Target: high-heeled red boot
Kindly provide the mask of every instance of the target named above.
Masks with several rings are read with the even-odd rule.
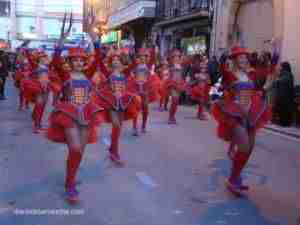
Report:
[[[66,167],[66,178],[65,183],[66,199],[70,204],[74,204],[78,203],[79,199],[79,193],[76,189],[76,176],[82,160],[82,154],[80,150],[80,148],[72,148],[74,149],[69,149],[69,150]]]

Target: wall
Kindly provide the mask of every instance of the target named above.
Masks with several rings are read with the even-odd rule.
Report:
[[[300,16],[299,11],[300,5],[300,1],[298,0],[284,0],[284,16],[285,14],[284,21],[283,37],[282,52],[282,60],[287,60],[291,62],[292,63],[295,79],[297,84],[300,84],[300,49],[299,51],[300,46],[299,42],[300,32],[300,24],[299,26]]]
[[[255,23],[262,32],[264,28],[269,29],[268,24],[273,27],[273,37],[281,41],[281,60],[286,60],[292,63],[296,84],[300,84],[300,54],[299,47],[300,25],[299,27],[300,15],[299,11],[300,5],[300,0],[259,0],[264,4],[268,1],[272,3],[273,7],[273,20],[269,23],[261,23],[257,22]],[[211,53],[219,56],[232,45],[232,39],[234,16],[237,8],[234,0],[217,0],[215,8],[215,14],[214,29],[213,33],[216,35],[212,39],[212,47]],[[256,12],[254,13],[253,17],[257,16]]]
[[[45,0],[11,0],[12,7],[11,14],[10,22],[11,26],[11,34],[10,39],[15,40],[25,35],[29,38],[31,37],[42,40],[47,38],[48,35],[54,35],[58,36],[60,32],[61,23],[63,16],[64,12],[73,12],[74,17],[75,21],[73,26],[77,28],[75,33],[81,33],[82,8],[83,0],[53,0],[49,1]],[[30,29],[31,26],[35,29]]]

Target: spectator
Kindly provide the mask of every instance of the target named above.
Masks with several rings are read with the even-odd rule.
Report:
[[[284,62],[281,64],[280,73],[278,79],[274,82],[275,94],[275,102],[274,111],[278,116],[278,124],[281,126],[291,126],[293,120],[294,100],[294,78],[292,72],[291,67],[289,62]]]
[[[214,84],[218,81],[219,77],[219,64],[217,59],[216,56],[214,56],[209,60],[208,65],[208,72],[210,76],[210,81],[211,79],[212,84]]]
[[[249,58],[249,60],[251,67],[256,68],[258,66],[259,58],[258,52],[255,52],[251,53],[251,54]]]
[[[4,100],[6,99],[5,94],[5,88],[6,78],[8,77],[9,73],[9,60],[7,55],[4,51],[0,51],[0,100]]]
[[[271,53],[267,52],[263,52],[259,57],[257,63],[256,61],[256,65],[253,67],[256,69],[257,73],[257,81],[256,81],[259,88],[263,87],[265,84],[267,80],[272,74],[274,72],[273,69],[271,62],[272,57]]]

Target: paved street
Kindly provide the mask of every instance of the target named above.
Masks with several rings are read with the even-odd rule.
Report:
[[[79,185],[81,204],[75,207],[68,206],[62,199],[65,168],[66,146],[49,142],[41,135],[35,135],[31,133],[30,111],[17,113],[17,92],[11,84],[8,89],[9,99],[0,103],[0,225],[62,225],[66,224],[81,225],[295,225],[300,224],[300,141],[267,131],[263,131],[259,133],[254,154],[244,174],[245,179],[252,187],[248,199],[236,199],[225,190],[223,183],[229,172],[230,165],[225,152],[227,146],[215,136],[215,125],[212,120],[203,122],[194,119],[195,109],[182,106],[177,116],[180,126],[171,126],[166,124],[167,114],[158,112],[154,104],[148,133],[138,138],[131,136],[130,124],[124,129],[121,144],[122,154],[128,165],[124,169],[114,168],[106,159],[106,146],[109,142],[109,126],[101,128],[101,137],[97,144],[88,146],[84,160],[79,173]],[[18,215],[25,209],[45,209],[49,210],[62,209],[75,215],[31,215],[29,211],[24,211],[25,215]]]

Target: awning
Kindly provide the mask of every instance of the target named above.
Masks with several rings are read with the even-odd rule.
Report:
[[[156,27],[160,27],[167,26],[174,24],[182,23],[183,22],[187,22],[185,21],[199,18],[207,18],[209,17],[209,13],[205,10],[202,11],[188,15],[179,17],[175,17],[171,19],[168,19],[166,20],[155,24]]]
[[[156,2],[154,1],[146,0],[142,0],[133,3],[119,10],[114,13],[109,17],[108,26],[109,29],[113,29],[131,21],[141,18],[154,18],[155,16]]]

